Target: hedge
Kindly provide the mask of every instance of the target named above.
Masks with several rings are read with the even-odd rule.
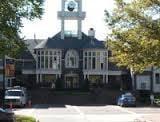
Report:
[[[36,122],[36,119],[32,117],[24,116],[16,116],[16,122]]]

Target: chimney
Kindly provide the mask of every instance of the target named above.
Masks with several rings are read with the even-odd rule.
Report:
[[[88,31],[88,36],[94,38],[95,36],[95,30],[92,28],[91,27]]]

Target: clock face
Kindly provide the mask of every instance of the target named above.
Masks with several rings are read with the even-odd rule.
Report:
[[[76,6],[76,2],[74,1],[70,1],[68,4],[67,10],[68,8],[69,11],[73,11],[74,10]]]

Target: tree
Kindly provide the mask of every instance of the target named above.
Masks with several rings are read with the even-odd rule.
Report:
[[[121,66],[125,66],[130,69],[131,67],[134,72],[140,72],[144,71],[145,68],[155,66],[159,67],[160,65],[160,15],[160,1],[158,0],[115,0],[116,5],[112,12],[106,11],[105,10],[106,22],[108,26],[112,31],[110,35],[109,36],[109,48],[111,48],[113,57],[110,59],[117,63],[117,65]]]
[[[23,19],[25,18],[26,19],[32,20],[36,18],[41,18],[41,17],[43,13],[43,0],[1,0],[0,3],[0,42],[0,57],[5,54],[6,55],[14,56],[24,49],[25,45],[19,35],[20,33],[20,28],[23,27],[22,20]]]

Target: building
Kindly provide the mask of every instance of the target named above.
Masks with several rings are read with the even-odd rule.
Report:
[[[160,70],[156,68],[151,69],[151,68],[146,69],[142,74],[133,74],[124,68],[119,68],[113,63],[108,60],[111,55],[111,51],[108,50],[105,46],[105,42],[99,40],[95,38],[95,30],[92,28],[89,29],[88,34],[82,33],[82,21],[85,19],[86,13],[82,11],[82,0],[62,0],[62,10],[58,12],[58,17],[61,21],[61,31],[57,33],[57,34],[50,38],[41,40],[34,37],[34,39],[29,39],[24,42],[27,44],[27,49],[23,52],[21,52],[21,56],[16,60],[16,71],[15,76],[8,76],[5,78],[6,86],[10,86],[15,84],[26,85],[31,87],[35,87],[39,85],[44,86],[50,87],[52,83],[56,83],[56,87],[60,87],[62,89],[85,89],[87,84],[90,88],[91,87],[96,84],[97,85],[103,85],[107,86],[111,88],[122,89],[130,89],[132,88],[138,91],[142,91],[150,93],[151,90],[156,93],[160,93]],[[76,32],[73,32],[72,27],[70,30],[66,30],[65,25],[67,20],[77,22],[77,28]],[[0,60],[0,86],[2,86],[3,80],[3,67],[2,60]],[[16,78],[16,82],[11,82]]]
[[[146,69],[143,73],[139,74],[132,74],[132,85],[136,91],[138,91],[140,93],[149,93],[151,92],[156,93],[160,93],[160,69],[155,67],[151,67],[153,68],[146,68]]]
[[[97,84],[102,85],[106,85],[115,87],[120,88],[124,81],[129,87],[130,76],[128,70],[118,68],[114,63],[108,62],[108,58],[111,54],[105,46],[105,42],[99,40],[95,38],[95,30],[92,28],[89,29],[88,34],[82,33],[82,21],[85,19],[86,13],[82,11],[82,0],[62,0],[62,10],[58,12],[58,17],[61,21],[61,32],[58,32],[57,34],[50,38],[43,40],[34,39],[26,41],[28,45],[28,49],[21,55],[20,60],[17,66],[17,79],[21,80],[25,82],[39,84],[43,84],[58,83],[62,89],[83,89],[87,83],[90,86]],[[68,31],[65,27],[65,21],[69,20],[77,21],[77,31],[73,33],[72,29]]]

